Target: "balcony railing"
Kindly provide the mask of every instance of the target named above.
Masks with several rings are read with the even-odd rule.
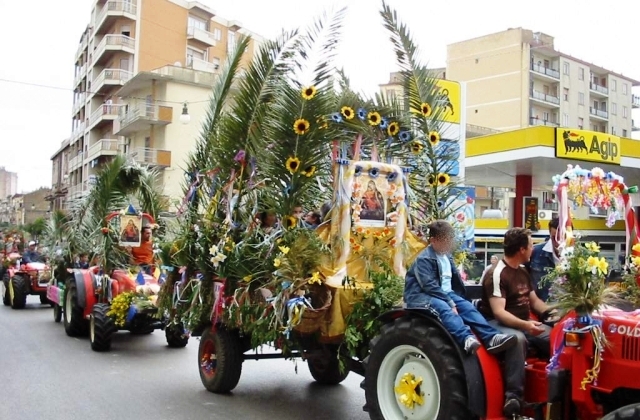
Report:
[[[119,140],[115,139],[102,139],[89,147],[87,156],[87,160],[91,161],[101,156],[112,156],[118,154],[119,150]]]
[[[171,166],[171,152],[166,150],[162,150],[151,148],[137,148],[131,150],[128,155],[140,164],[159,167],[165,168]]]
[[[104,119],[112,120],[116,118],[122,105],[118,104],[103,104],[93,111],[90,117],[89,124],[91,128],[100,121]]]
[[[216,46],[216,40],[214,34],[202,29],[192,26],[187,27],[187,35],[188,39],[192,39],[198,41],[207,45],[211,47]]]
[[[530,125],[537,126],[545,126],[558,127],[559,125],[557,122],[549,121],[537,118],[531,117],[530,118]]]
[[[640,108],[640,96],[633,94],[631,95],[632,103],[632,108]]]
[[[203,71],[211,73],[216,73],[218,69],[218,65],[209,62],[204,60],[189,56],[188,55],[187,62],[187,67],[199,71]]]
[[[560,105],[560,100],[558,97],[540,92],[532,89],[530,93],[532,98],[539,100],[556,105]]]
[[[83,122],[79,124],[78,125],[73,131],[71,137],[75,139],[76,138],[80,137],[84,133],[86,126],[84,122]]]
[[[83,162],[83,154],[81,151],[79,154],[69,160],[69,171],[73,171],[78,168],[82,166]]]
[[[608,112],[603,110],[597,109],[593,107],[590,107],[590,113],[591,115],[606,119],[608,119]]]
[[[608,95],[608,88],[597,84],[592,82],[590,84],[590,90],[596,92],[600,93],[604,95]]]
[[[135,49],[135,39],[125,35],[117,34],[109,34],[104,36],[104,37],[97,46],[93,55],[93,59],[96,64],[98,64],[102,61],[101,59],[107,49],[112,50],[120,50],[125,51],[130,50],[127,52],[133,53]]]
[[[84,36],[83,36],[77,50],[75,55],[75,59],[78,60],[78,59],[84,50],[87,48],[88,44],[87,38]]]
[[[73,109],[73,114],[77,113],[85,104],[86,100],[86,94],[87,93],[83,92],[75,96],[74,100]]]
[[[104,69],[93,82],[93,86],[92,90],[95,92],[99,92],[102,87],[106,85],[116,85],[120,86],[127,82],[132,76],[132,73],[128,71],[119,69]]]
[[[121,16],[127,16],[132,19],[136,19],[137,11],[137,7],[134,1],[128,0],[119,1],[113,0],[109,0],[96,16],[95,25],[96,31],[99,32],[108,15]]]
[[[557,70],[539,65],[537,64],[532,64],[530,69],[534,71],[534,72],[542,74],[553,78],[558,79],[560,78],[560,72]]]
[[[157,105],[153,103],[143,103],[129,109],[120,115],[117,121],[114,125],[114,133],[117,135],[127,135],[144,129],[148,129],[148,125],[166,125],[171,123],[173,118],[173,109],[170,107]]]
[[[74,86],[76,86],[83,78],[86,74],[87,70],[87,68],[86,64],[80,67],[77,73],[74,78]]]

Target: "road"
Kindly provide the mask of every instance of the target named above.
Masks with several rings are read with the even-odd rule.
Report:
[[[97,353],[92,351],[87,338],[76,339],[66,336],[62,324],[54,324],[51,307],[40,305],[37,297],[31,296],[25,309],[17,311],[0,305],[0,385],[3,396],[0,400],[0,420],[167,420],[272,419],[284,420],[317,419],[365,420],[369,418],[362,410],[365,395],[359,387],[362,377],[352,373],[340,386],[327,387],[314,384],[305,362],[298,361],[296,374],[293,361],[276,360],[248,361],[244,363],[242,376],[238,386],[231,395],[216,395],[206,391],[200,381],[197,366],[198,339],[193,338],[185,349],[168,349],[162,330],[146,336],[135,336],[121,331],[114,339],[111,352]]]

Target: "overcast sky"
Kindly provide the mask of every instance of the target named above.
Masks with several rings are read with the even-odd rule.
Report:
[[[73,62],[79,39],[90,18],[91,0],[30,0],[28,10],[21,1],[0,0],[0,142],[0,166],[19,173],[19,191],[25,192],[51,184],[51,156],[58,148],[61,141],[70,135],[72,98]],[[425,62],[432,66],[445,66],[447,44],[519,26],[555,36],[556,49],[640,80],[640,0],[613,0],[609,2],[588,0],[539,0],[531,1],[495,0],[450,0],[446,1],[388,0],[410,28],[419,44]],[[374,93],[378,84],[386,82],[394,66],[392,50],[378,13],[381,2],[374,0],[235,0],[231,1],[199,0],[227,19],[238,20],[246,28],[266,37],[276,36],[283,27],[292,28],[310,23],[317,14],[332,7],[336,9],[348,4],[343,40],[337,64],[343,66],[357,89]],[[59,87],[55,89],[8,82],[4,80]],[[636,122],[640,119],[636,109]]]

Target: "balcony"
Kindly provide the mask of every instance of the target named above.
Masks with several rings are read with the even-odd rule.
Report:
[[[129,71],[117,69],[104,69],[93,82],[93,86],[92,91],[95,93],[103,93],[103,89],[106,90],[106,88],[117,86],[121,86],[125,84],[132,76],[132,75]]]
[[[608,97],[608,88],[592,82],[590,84],[590,91],[596,96],[604,97]]]
[[[86,94],[87,93],[83,92],[75,96],[75,98],[72,110],[72,115],[74,115],[85,105],[86,101]]]
[[[204,60],[189,56],[187,60],[187,68],[198,71],[202,71],[210,73],[216,73],[218,69],[218,65]]]
[[[87,48],[88,46],[88,42],[86,37],[84,36],[83,36],[76,52],[75,57],[76,61],[78,61],[78,60],[82,54]]]
[[[635,120],[632,120],[631,123],[631,130],[634,131],[640,131],[640,126],[638,126],[635,124]]]
[[[86,126],[84,122],[83,122],[79,124],[78,125],[73,131],[71,136],[72,142],[77,139],[81,137],[84,133]]]
[[[595,118],[607,121],[608,119],[608,112],[606,111],[597,109],[593,107],[590,107],[590,115]]]
[[[118,154],[119,150],[119,140],[115,139],[102,139],[89,147],[87,155],[87,160],[91,161],[100,157],[101,156],[113,156]]]
[[[92,129],[103,125],[116,119],[118,115],[119,110],[122,105],[116,104],[102,104],[94,111],[92,113],[89,120],[89,128]]]
[[[530,125],[535,126],[544,126],[559,127],[559,124],[555,122],[551,121],[543,120],[538,118],[532,117],[530,117]]]
[[[71,172],[77,169],[82,167],[83,163],[83,154],[81,151],[79,154],[69,160],[69,171]]]
[[[131,54],[135,54],[135,39],[125,35],[120,35],[108,34],[110,35],[105,35],[95,49],[93,56],[94,65],[104,65],[109,59],[112,52],[122,51]]]
[[[150,125],[154,125],[163,126],[171,123],[173,116],[173,108],[169,107],[152,104],[141,104],[136,107],[128,109],[127,112],[120,116],[114,124],[114,135],[127,136],[140,131],[148,129]]]
[[[530,90],[530,98],[536,102],[541,103],[548,106],[549,105],[559,108],[560,103],[560,99],[558,97],[540,92],[535,90]]]
[[[640,108],[640,96],[633,94],[631,95],[632,103],[632,108]]]
[[[560,78],[560,72],[557,70],[551,68],[536,64],[531,64],[531,71],[536,75],[540,75],[544,79],[551,79],[557,82]]]
[[[162,150],[150,148],[137,148],[131,150],[127,155],[140,164],[145,165],[162,168],[166,168],[171,166],[171,152],[166,150]]]
[[[135,1],[127,0],[118,1],[116,0],[109,0],[99,12],[97,13],[94,27],[96,34],[102,34],[108,27],[108,23],[113,20],[122,17],[135,21],[137,18],[137,7]]]
[[[77,86],[83,79],[86,76],[87,68],[86,64],[80,67],[77,73],[74,78],[74,86]]]
[[[202,44],[206,47],[216,47],[216,41],[213,34],[207,31],[190,25],[187,29],[187,39],[189,40],[196,41]]]
[[[69,201],[70,200],[72,200],[81,198],[89,192],[89,189],[87,184],[85,183],[81,183],[74,186],[69,187],[68,192]]]

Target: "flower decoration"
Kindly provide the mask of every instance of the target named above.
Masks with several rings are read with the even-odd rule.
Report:
[[[386,118],[382,118],[379,125],[380,129],[384,130],[387,129],[387,128],[389,124],[388,120]]]
[[[373,111],[368,113],[367,117],[368,121],[371,126],[375,126],[379,125],[381,121],[381,117],[379,113],[375,111]]]
[[[296,120],[293,126],[294,130],[295,133],[299,135],[303,135],[307,133],[309,131],[310,125],[310,123],[305,119],[301,118],[297,120]]]
[[[433,131],[429,132],[429,142],[434,148],[439,143],[441,138],[439,133],[436,131]]]
[[[369,177],[374,179],[377,178],[380,172],[380,170],[376,167],[374,167],[369,170]]]
[[[363,169],[360,165],[356,165],[354,169],[354,176],[357,177],[361,175]]]
[[[359,108],[357,112],[358,117],[359,119],[364,121],[365,120],[367,116],[367,112],[366,109],[362,108]]]
[[[286,162],[285,166],[288,171],[292,174],[293,174],[299,170],[300,166],[300,160],[296,157],[289,157]]]
[[[242,164],[243,165],[245,164],[246,154],[246,152],[242,149],[238,151],[234,158],[234,161]]]
[[[339,123],[343,122],[343,118],[341,114],[339,113],[332,113],[331,116],[332,121]]]
[[[324,129],[328,128],[328,124],[327,120],[325,116],[320,116],[320,117],[316,119],[316,123],[318,124],[319,128],[320,129]]]
[[[402,131],[399,133],[399,137],[402,142],[407,142],[411,140],[412,136],[410,131]]]
[[[395,122],[391,122],[387,128],[387,132],[390,136],[394,136],[398,134],[399,130],[399,125],[398,123],[394,121]]]
[[[308,284],[316,284],[321,285],[322,283],[322,281],[320,277],[320,273],[318,272],[314,272],[311,277],[308,281]]]
[[[433,187],[437,186],[438,182],[438,178],[434,174],[430,174],[427,179],[428,184]]]
[[[214,268],[218,268],[220,263],[225,261],[227,257],[227,256],[220,252],[219,247],[215,245],[212,245],[209,250],[209,254],[211,255],[210,262],[213,264]]]
[[[421,106],[421,112],[424,117],[430,117],[432,113],[432,109],[429,103],[422,103]]]
[[[306,100],[310,100],[314,98],[317,92],[317,91],[316,87],[312,85],[304,88],[301,93],[302,97]]]
[[[421,141],[417,140],[416,140],[411,143],[411,152],[416,155],[421,153],[424,147],[423,143]]]
[[[101,232],[105,235],[107,235],[109,232],[109,228],[107,227],[103,227],[101,230]]]
[[[312,177],[315,173],[317,169],[317,167],[313,165],[304,169],[301,173],[303,175],[307,177]]]
[[[298,219],[293,216],[285,216],[284,219],[283,218],[285,228],[290,229],[294,229],[298,224]]]
[[[351,107],[347,106],[343,106],[340,111],[342,115],[345,119],[349,120],[353,119],[355,114],[353,109]]]
[[[273,262],[274,267],[276,268],[280,267],[281,263],[281,259],[279,258],[275,258]]]
[[[398,174],[396,171],[392,171],[387,175],[387,179],[390,184],[394,183],[396,180],[398,176]]]
[[[448,174],[446,173],[439,173],[437,177],[437,181],[439,185],[444,186],[448,185],[450,181],[450,178]]]

